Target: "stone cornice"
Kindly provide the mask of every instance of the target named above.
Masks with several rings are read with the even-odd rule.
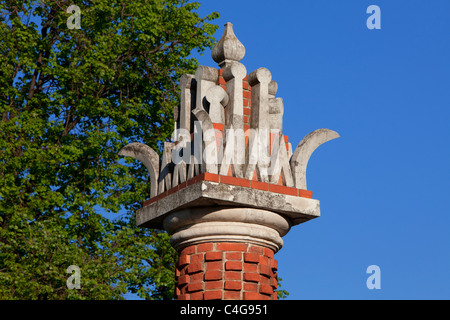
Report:
[[[163,229],[163,219],[170,213],[188,208],[218,206],[225,206],[241,208],[253,208],[267,210],[278,213],[287,218],[291,225],[296,225],[320,216],[320,202],[317,200],[290,194],[280,193],[270,191],[251,188],[251,184],[244,186],[223,183],[216,180],[217,175],[202,175],[190,180],[184,185],[180,185],[177,190],[163,195],[151,202],[146,202],[143,208],[139,209],[136,214],[136,221],[138,226]],[[199,178],[215,180],[217,181],[200,180]],[[271,184],[267,184],[269,188]]]

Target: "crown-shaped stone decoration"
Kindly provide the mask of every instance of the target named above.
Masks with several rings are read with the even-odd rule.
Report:
[[[161,159],[156,151],[144,144],[132,143],[124,147],[118,154],[136,158],[146,166],[150,175],[150,197],[137,212],[136,220],[138,225],[155,228],[164,228],[172,234],[172,243],[179,248],[195,242],[210,241],[218,237],[240,241],[252,241],[271,248],[276,252],[282,245],[281,237],[294,225],[320,216],[319,201],[312,198],[312,192],[307,190],[306,171],[309,158],[316,148],[340,135],[330,129],[319,129],[307,135],[293,150],[287,136],[283,134],[283,122],[284,106],[282,98],[276,96],[278,86],[268,69],[260,68],[248,74],[244,65],[240,62],[245,54],[245,49],[234,33],[232,23],[227,23],[222,37],[212,51],[212,58],[219,64],[220,69],[199,65],[194,75],[184,74],[179,81],[181,94],[180,107],[174,112],[175,124],[173,142],[165,142]],[[241,224],[255,226],[251,231],[238,229]],[[211,227],[202,229],[196,225],[204,225],[207,220]],[[219,214],[223,208],[228,209],[227,214]],[[277,231],[267,231],[267,227]]]
[[[218,63],[220,67],[228,67],[231,63],[240,61],[244,58],[245,54],[245,48],[241,42],[237,38],[234,33],[232,24],[228,22],[225,25],[225,29],[224,33],[222,37],[212,51],[212,57],[214,61]]]

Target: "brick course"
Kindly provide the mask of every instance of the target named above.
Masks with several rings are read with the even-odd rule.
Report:
[[[189,246],[181,250],[176,272],[176,286],[175,295],[178,300],[212,300],[216,299],[225,300],[253,300],[276,299],[277,279],[277,262],[271,249],[251,244],[226,242],[206,243]]]

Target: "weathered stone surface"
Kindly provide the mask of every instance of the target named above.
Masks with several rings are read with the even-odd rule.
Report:
[[[295,187],[301,189],[306,189],[307,186],[306,181],[306,170],[309,159],[313,152],[322,144],[331,140],[338,138],[340,136],[337,132],[327,129],[319,129],[312,132],[306,136],[302,140],[298,145],[290,161],[292,170],[294,177],[295,183]]]
[[[173,166],[172,159],[172,150],[174,146],[174,143],[168,142],[164,142],[164,148],[160,168],[160,172],[158,182],[158,194],[160,194],[167,190],[171,189],[172,183],[172,171]]]
[[[203,140],[202,145],[203,147],[201,168],[201,172],[218,173],[218,157],[216,145],[216,138],[213,123],[209,115],[205,110],[201,109],[194,109],[193,113],[197,119],[201,122],[201,127]]]
[[[292,226],[320,216],[320,204],[318,200],[310,199],[243,187],[224,184],[208,181],[200,181],[183,188],[174,193],[169,195],[138,210],[136,216],[137,225],[139,226],[163,229],[162,223],[167,214],[184,209],[197,207],[224,206],[243,208],[254,208],[271,211],[280,214],[287,219]]]
[[[279,215],[267,210],[249,208],[219,207],[216,206],[212,207],[197,207],[176,211],[166,216],[163,223],[164,227],[171,235],[171,242],[173,246],[179,250],[186,246],[206,242],[239,242],[250,243],[270,248],[275,252],[282,248],[283,242],[281,238],[290,230],[290,224],[286,219]]]
[[[227,93],[219,86],[214,86],[209,88],[206,94],[206,99],[209,103],[209,114],[212,122],[216,123],[225,124],[225,112],[224,107],[228,104],[229,98]]]
[[[208,91],[211,87],[215,86],[218,78],[218,71],[217,69],[205,66],[199,66],[195,72],[196,88],[196,101],[195,110],[206,110],[210,108],[206,104],[207,102],[205,98]]]
[[[160,168],[160,164],[159,155],[150,147],[144,144],[140,143],[131,143],[126,146],[119,151],[119,155],[132,157],[138,160],[144,164],[148,171],[150,176],[151,186],[150,195],[150,199],[156,196],[158,192],[158,184]]]
[[[306,190],[306,167],[312,153],[319,145],[340,136],[330,129],[319,129],[306,136],[293,152],[292,146],[283,132],[284,103],[282,98],[275,96],[279,86],[268,69],[260,68],[248,74],[245,66],[239,62],[245,56],[245,48],[235,36],[231,23],[227,23],[222,37],[211,53],[222,70],[200,65],[194,75],[183,75],[180,80],[181,99],[179,108],[175,112],[175,128],[172,142],[165,142],[161,160],[153,149],[142,144],[130,144],[120,151],[120,155],[131,156],[143,162],[151,176],[151,198],[143,208],[137,211],[136,221],[139,226],[154,228],[166,228],[172,235],[172,243],[178,248],[190,244],[205,241],[245,241],[268,247],[277,252],[282,244],[281,238],[290,227],[318,217],[320,213],[319,200],[309,199],[311,192]],[[174,220],[184,218],[183,225],[174,229]],[[281,230],[276,224],[283,220],[288,227]],[[212,179],[203,179],[206,175],[217,176]]]
[[[241,42],[237,38],[234,33],[232,24],[229,22],[225,24],[225,29],[224,33],[219,41],[212,51],[212,57],[214,61],[218,63],[220,67],[226,67],[231,63],[235,61],[241,61],[245,55],[245,48]]]
[[[177,299],[259,299],[276,298],[276,275],[277,265],[273,255],[283,246],[282,237],[287,234],[291,227],[320,216],[320,202],[312,198],[312,192],[306,189],[306,169],[309,158],[318,146],[339,136],[335,131],[320,128],[306,136],[293,152],[291,144],[283,132],[284,103],[282,98],[275,96],[279,86],[272,78],[271,72],[265,68],[259,68],[247,75],[246,67],[239,62],[245,56],[245,48],[235,35],[231,23],[226,23],[223,36],[212,51],[212,56],[222,69],[199,66],[194,75],[183,75],[180,80],[180,106],[174,110],[175,127],[171,142],[165,142],[161,159],[153,149],[141,143],[132,143],[123,148],[118,154],[136,158],[146,166],[150,174],[151,186],[150,198],[136,214],[137,226],[164,229],[171,235],[171,244],[181,253],[177,269],[178,286],[175,291]]]
[[[156,164],[146,163],[152,176],[159,175],[155,183],[152,179],[151,195],[154,196],[155,184],[158,195],[195,176],[204,172],[274,184],[301,189],[306,189],[306,166],[312,152],[321,144],[338,136],[335,132],[327,129],[317,130],[304,138],[293,154],[292,146],[283,134],[283,122],[284,106],[282,98],[275,97],[279,86],[272,78],[271,72],[265,68],[259,68],[246,76],[247,69],[239,62],[245,51],[242,45],[233,33],[231,24],[227,24],[222,38],[213,50],[213,55],[217,61],[224,62],[221,70],[205,66],[199,66],[194,75],[183,75],[180,80],[181,103],[175,114],[174,143],[166,142],[159,168],[159,172],[155,172]],[[138,156],[131,151],[130,156]]]
[[[270,177],[270,183],[277,183],[281,175],[283,184],[289,187],[294,187],[294,182],[290,166],[289,165],[288,151],[286,149],[285,138],[282,134],[278,139],[274,141],[273,146],[275,150],[273,153],[278,151],[275,158],[270,165],[274,166],[272,173]]]
[[[191,102],[192,96],[192,90],[194,87],[193,82],[195,81],[193,75],[185,74],[181,77],[180,81],[181,99],[179,112],[175,115],[179,115],[174,119],[179,125],[179,129],[184,129],[190,132],[191,130],[191,116],[192,106]]]

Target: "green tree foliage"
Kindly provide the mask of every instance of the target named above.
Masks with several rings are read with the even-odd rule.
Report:
[[[289,292],[283,289],[278,289],[277,291],[277,295],[278,299],[287,299],[288,295],[289,297]],[[282,280],[282,278],[278,277],[277,282],[278,288],[280,288]]]
[[[137,161],[119,158],[117,152],[129,142],[143,142],[158,150],[163,142],[169,138],[173,128],[173,108],[178,102],[178,80],[183,73],[193,73],[198,64],[191,56],[192,51],[200,52],[213,45],[216,26],[210,22],[219,16],[216,12],[201,19],[197,12],[199,3],[183,0],[143,0],[129,1],[107,0],[70,1],[40,0],[1,0],[0,5],[0,171],[0,299],[120,299],[127,291],[148,299],[169,299],[173,296],[175,251],[170,246],[166,232],[136,228],[133,214],[149,196],[149,179],[145,168]],[[75,264],[81,269],[81,289],[68,290],[66,268]],[[81,9],[81,29],[69,29],[66,23],[71,14],[65,11],[73,3]],[[105,215],[117,214],[115,219],[108,219]]]

